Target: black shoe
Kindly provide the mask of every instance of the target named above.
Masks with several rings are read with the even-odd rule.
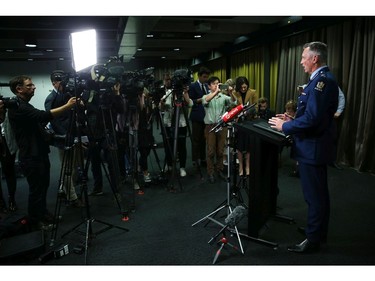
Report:
[[[287,247],[288,251],[298,253],[302,253],[306,254],[315,252],[319,251],[320,245],[319,243],[313,243],[311,242],[307,239],[306,239],[299,244]]]

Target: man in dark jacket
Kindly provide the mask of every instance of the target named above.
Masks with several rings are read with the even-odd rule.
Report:
[[[287,249],[292,252],[305,253],[317,251],[321,243],[325,243],[327,239],[329,217],[330,211],[330,202],[327,179],[327,165],[332,162],[332,152],[334,144],[334,117],[338,104],[338,86],[332,74],[326,64],[327,60],[327,45],[321,42],[312,42],[304,45],[302,56],[301,63],[305,71],[310,74],[310,79],[308,83],[301,93],[298,99],[298,106],[295,118],[293,120],[284,114],[279,114],[269,121],[272,127],[283,132],[287,135],[292,135],[294,140],[292,148],[292,157],[299,162],[300,177],[304,198],[308,205],[308,210],[307,225],[305,229],[306,239],[299,244],[291,246]]]
[[[50,180],[49,141],[44,129],[45,124],[62,114],[74,106],[76,99],[72,98],[65,104],[57,108],[46,111],[35,109],[29,102],[33,96],[36,88],[32,81],[31,77],[25,76],[17,76],[9,82],[11,91],[16,95],[20,106],[16,109],[11,107],[8,113],[11,126],[15,134],[16,141],[19,148],[19,160],[22,171],[26,178],[29,185],[28,212],[31,225],[37,229],[45,229],[53,220],[50,213],[48,212],[46,198]]]

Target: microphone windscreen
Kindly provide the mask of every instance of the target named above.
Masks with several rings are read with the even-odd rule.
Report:
[[[246,213],[246,208],[242,206],[236,206],[233,211],[229,214],[225,220],[225,224],[226,224],[231,227],[232,227],[236,226],[243,217],[246,216],[247,212]]]

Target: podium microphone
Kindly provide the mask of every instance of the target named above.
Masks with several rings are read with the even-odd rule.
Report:
[[[238,117],[242,117],[243,115],[247,115],[250,111],[250,110],[254,108],[257,103],[254,103],[250,105],[247,103],[244,107],[242,111]]]
[[[241,104],[237,106],[231,110],[227,112],[222,115],[217,123],[209,132],[215,131],[223,125],[231,121],[235,118],[239,116],[239,117],[245,114],[252,108],[257,104],[255,103],[251,105],[248,105],[248,103],[245,105]]]
[[[221,127],[222,125],[227,123],[233,119],[243,111],[244,106],[242,103],[231,110],[227,112],[224,113],[220,118],[218,122],[209,132],[216,131],[216,129]]]

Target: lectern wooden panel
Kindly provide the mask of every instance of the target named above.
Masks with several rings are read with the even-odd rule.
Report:
[[[250,174],[248,186],[249,187],[248,220],[248,235],[254,237],[258,237],[259,231],[269,218],[276,215],[278,188],[278,161],[280,146],[284,146],[288,141],[283,133],[276,131],[269,127],[268,122],[260,118],[253,121],[247,121],[233,125],[238,129],[246,133],[250,138]]]

